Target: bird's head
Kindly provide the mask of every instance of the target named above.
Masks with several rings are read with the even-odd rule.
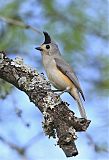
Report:
[[[59,51],[58,46],[54,43],[56,42],[52,41],[50,36],[47,32],[43,32],[45,38],[44,43],[39,46],[41,47],[38,47],[34,48],[40,51],[41,51],[42,54],[52,55],[57,53]]]

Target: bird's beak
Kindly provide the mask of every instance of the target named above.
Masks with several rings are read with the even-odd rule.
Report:
[[[37,47],[34,49],[41,51],[42,51],[42,48],[41,47]]]

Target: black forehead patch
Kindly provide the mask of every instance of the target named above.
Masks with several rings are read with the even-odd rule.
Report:
[[[47,44],[51,43],[51,39],[48,33],[47,32],[43,32],[44,36],[45,36],[45,40],[43,44]]]

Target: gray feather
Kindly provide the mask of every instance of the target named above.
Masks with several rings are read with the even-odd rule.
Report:
[[[80,96],[78,95],[79,96],[78,100],[75,101],[77,101],[79,112],[80,110],[81,117],[87,119],[87,118],[84,106],[83,106]]]
[[[54,58],[58,69],[62,72],[67,76],[68,76],[68,77],[73,83],[78,90],[81,94],[84,101],[85,101],[85,98],[79,83],[78,79],[75,74],[73,70],[69,64],[67,63],[62,59],[58,58]]]

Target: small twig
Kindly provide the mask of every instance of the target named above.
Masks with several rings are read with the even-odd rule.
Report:
[[[103,146],[96,143],[90,134],[86,133],[86,136],[88,140],[90,145],[92,145],[96,153],[97,152],[101,152],[99,151],[108,152],[109,154],[109,149],[105,147],[103,147]]]
[[[12,97],[12,101],[15,113],[16,113],[17,117],[21,119],[22,123],[27,127],[30,127],[30,123],[26,122],[22,115],[22,109],[19,108],[17,103],[16,99]]]
[[[0,135],[0,141],[7,145],[13,150],[15,150],[18,154],[19,155],[22,157],[22,160],[29,160],[29,159],[26,154],[26,148],[22,147],[17,146],[19,145],[14,144],[11,142],[7,140],[3,137]]]
[[[38,142],[42,137],[43,133],[41,132],[39,132],[36,136],[32,137],[24,146],[23,148],[27,149],[28,148],[32,146],[30,145],[34,145],[33,144]]]
[[[12,149],[16,150],[19,154],[24,156],[25,154],[25,148],[22,148],[18,146],[17,145],[12,143],[13,142],[10,142],[4,138],[5,137],[0,136],[0,141],[1,141],[7,145]]]
[[[35,32],[40,33],[38,34],[42,34],[42,32],[37,29],[36,28],[31,26],[32,25],[25,24],[24,22],[7,17],[1,16],[0,15],[0,19],[5,22],[10,24],[22,27],[26,29],[30,29],[34,31]]]

